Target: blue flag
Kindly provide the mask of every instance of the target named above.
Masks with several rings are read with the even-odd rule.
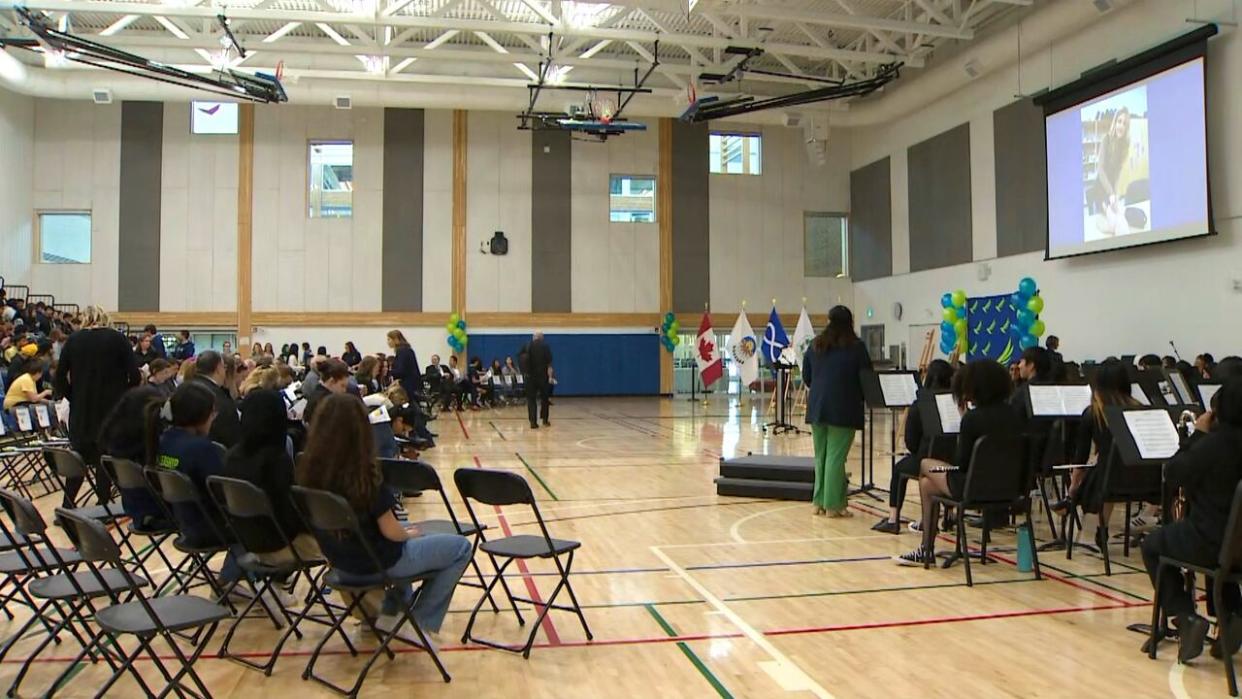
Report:
[[[782,351],[789,346],[789,339],[784,329],[775,307],[773,305],[764,334],[761,351],[769,363],[775,364],[780,358]]]

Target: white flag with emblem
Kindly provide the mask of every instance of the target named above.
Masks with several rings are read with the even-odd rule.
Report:
[[[815,334],[808,313],[803,305],[795,330],[792,340],[792,345],[796,353],[796,361],[801,371],[805,354],[809,348],[814,338]]]
[[[759,378],[758,343],[744,310],[739,316],[733,328],[729,341],[729,352],[732,360],[736,363],[743,387],[747,387]]]

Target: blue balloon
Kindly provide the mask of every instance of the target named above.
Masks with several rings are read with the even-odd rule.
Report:
[[[946,355],[950,355],[954,347],[955,343],[951,342],[947,342],[942,338],[940,345],[940,352]]]
[[[460,329],[465,330],[467,327],[466,321],[463,319],[459,319],[457,326]]]
[[[947,292],[942,295],[941,300],[941,304],[943,308],[947,308],[953,306],[952,293]]]
[[[943,342],[947,341],[951,344],[956,344],[958,338],[957,333],[955,328],[951,327],[946,330],[942,327],[941,340]]]
[[[1038,338],[1030,334],[1025,334],[1021,339],[1019,344],[1020,344],[1021,349],[1025,350],[1034,347],[1038,345]]]
[[[1017,322],[1020,328],[1024,331],[1030,328],[1036,318],[1035,314],[1026,308],[1023,308],[1017,312]]]
[[[955,332],[954,324],[950,323],[947,321],[941,321],[940,327],[942,335],[950,333]]]
[[[1025,308],[1028,299],[1019,292],[1016,292],[1011,295],[1010,300],[1011,304],[1017,309]]]
[[[1018,290],[1024,297],[1028,298],[1034,295],[1039,290],[1036,281],[1030,277],[1024,277],[1019,283]]]

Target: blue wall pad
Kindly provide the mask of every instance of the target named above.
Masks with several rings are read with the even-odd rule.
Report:
[[[552,350],[555,375],[558,381],[554,394],[568,396],[629,395],[657,395],[659,391],[659,367],[660,355],[659,336],[653,333],[625,334],[544,334]],[[468,357],[479,356],[486,366],[495,358],[502,362],[510,355],[517,363],[519,350],[530,338],[530,334],[493,334],[471,333],[466,351]]]

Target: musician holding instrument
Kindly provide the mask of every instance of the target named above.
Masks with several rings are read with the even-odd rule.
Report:
[[[1194,421],[1197,432],[1165,466],[1165,486],[1172,492],[1181,491],[1181,497],[1186,504],[1180,518],[1157,529],[1147,536],[1142,545],[1143,559],[1154,588],[1161,555],[1214,568],[1218,562],[1235,490],[1242,479],[1242,378],[1232,378],[1213,397],[1211,409]],[[1201,654],[1209,627],[1209,621],[1196,613],[1191,593],[1186,590],[1183,577],[1171,569],[1163,576],[1158,594],[1164,611],[1175,623],[1179,636],[1179,661],[1185,663]],[[1235,647],[1224,650],[1232,655],[1242,641],[1242,596],[1236,584],[1225,588],[1224,609],[1215,610],[1220,623],[1229,625],[1231,642]]]

